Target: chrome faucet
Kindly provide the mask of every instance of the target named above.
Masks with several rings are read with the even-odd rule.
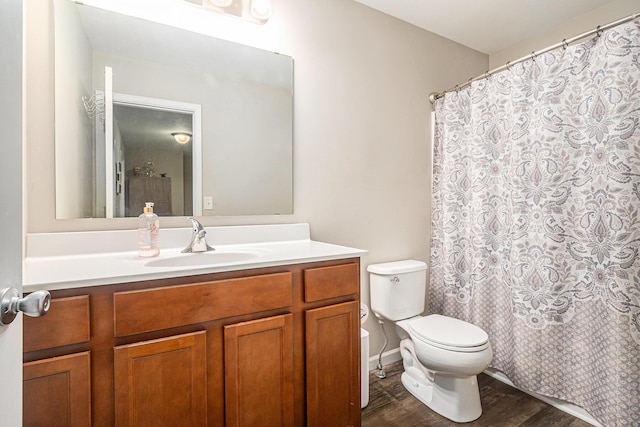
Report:
[[[181,253],[191,253],[211,251],[216,250],[208,245],[205,238],[206,232],[201,224],[193,217],[188,218],[192,223],[193,231],[190,243],[188,245]]]

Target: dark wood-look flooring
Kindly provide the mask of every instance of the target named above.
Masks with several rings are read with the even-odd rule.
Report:
[[[370,372],[370,393],[369,404],[362,412],[362,427],[394,427],[428,426],[447,427],[452,426],[531,427],[590,427],[590,424],[555,408],[527,394],[505,384],[485,374],[479,374],[478,379],[483,410],[482,416],[476,421],[460,424],[452,422],[429,409],[403,387],[400,378],[403,369],[401,361],[385,366],[386,379],[379,379]]]

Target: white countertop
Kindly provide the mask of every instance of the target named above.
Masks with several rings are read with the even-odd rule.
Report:
[[[31,234],[27,236],[27,256],[24,263],[24,292],[31,292],[42,289],[51,290],[121,283],[230,271],[357,257],[367,254],[364,250],[310,240],[309,224],[285,224],[281,225],[217,227],[206,227],[208,243],[219,252],[245,252],[255,254],[254,258],[234,262],[188,266],[149,266],[145,264],[162,260],[186,257],[202,257],[208,254],[181,254],[181,250],[189,241],[191,228],[161,230],[161,254],[156,258],[138,258],[135,246],[136,230],[93,232]]]

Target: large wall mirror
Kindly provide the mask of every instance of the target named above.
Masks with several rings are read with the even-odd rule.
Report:
[[[66,0],[54,0],[55,56],[55,145],[56,219],[138,216],[146,201],[154,202],[158,214],[162,216],[292,214],[293,62],[291,57],[116,13]]]

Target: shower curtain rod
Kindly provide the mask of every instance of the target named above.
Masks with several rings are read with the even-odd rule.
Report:
[[[536,57],[542,54],[556,49],[561,47],[565,48],[570,44],[584,38],[594,34],[600,34],[604,31],[624,23],[635,20],[640,16],[639,12],[602,26],[599,26],[594,29],[568,39],[562,41],[537,52],[535,50],[530,54],[512,62],[510,61],[503,65],[486,72],[461,84],[455,86],[442,92],[433,92],[429,95],[429,99],[432,104],[438,99],[442,97],[447,93],[459,90],[468,86],[473,82],[487,78],[516,64]]]

